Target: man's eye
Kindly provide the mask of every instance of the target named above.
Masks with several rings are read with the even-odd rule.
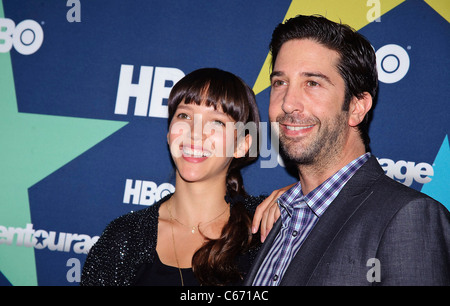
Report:
[[[278,87],[286,84],[284,81],[280,80],[275,80],[272,82],[272,86],[274,87]]]
[[[312,87],[320,86],[318,85],[320,84],[314,81],[308,81],[307,84],[307,86]]]

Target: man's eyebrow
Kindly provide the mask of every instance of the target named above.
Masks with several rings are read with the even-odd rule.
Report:
[[[270,79],[271,79],[276,76],[280,76],[284,75],[284,73],[280,71],[273,71],[270,75]]]
[[[329,77],[319,72],[304,72],[301,74],[307,77],[314,77],[319,78],[324,80],[333,86],[335,86],[335,84],[331,81]]]
[[[322,73],[318,72],[304,72],[300,74],[306,77],[314,77],[319,78],[324,80],[333,86],[335,86],[335,85],[330,79],[330,78]],[[273,71],[270,75],[270,77],[271,81],[273,77],[282,76],[284,76],[284,73],[281,71]]]

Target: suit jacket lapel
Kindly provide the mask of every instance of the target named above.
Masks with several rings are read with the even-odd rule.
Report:
[[[372,156],[355,174],[347,183],[336,198],[327,209],[304,242],[300,249],[294,257],[284,275],[281,285],[306,285],[323,256],[327,249],[345,224],[359,207],[370,197],[371,193],[370,187],[380,175],[384,175],[384,173],[375,157]]]
[[[245,286],[251,286],[258,271],[265,258],[271,247],[282,225],[281,219],[280,217],[274,225],[266,239],[262,245],[254,261],[250,270],[247,275],[245,280],[243,284]]]

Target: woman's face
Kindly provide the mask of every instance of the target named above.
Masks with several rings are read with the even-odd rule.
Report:
[[[195,182],[221,178],[225,179],[229,165],[236,154],[235,146],[236,142],[236,135],[234,127],[235,121],[229,116],[219,109],[215,110],[213,106],[197,105],[195,103],[187,104],[182,102],[178,105],[169,127],[168,140],[172,157],[176,166],[178,175],[184,180],[190,182]]]

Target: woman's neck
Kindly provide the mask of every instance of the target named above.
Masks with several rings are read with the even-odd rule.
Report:
[[[228,206],[225,200],[226,188],[225,181],[219,180],[212,180],[201,182],[187,182],[185,181],[177,175],[176,184],[176,189],[168,204],[174,217],[181,222],[191,225],[208,222],[221,214]]]

